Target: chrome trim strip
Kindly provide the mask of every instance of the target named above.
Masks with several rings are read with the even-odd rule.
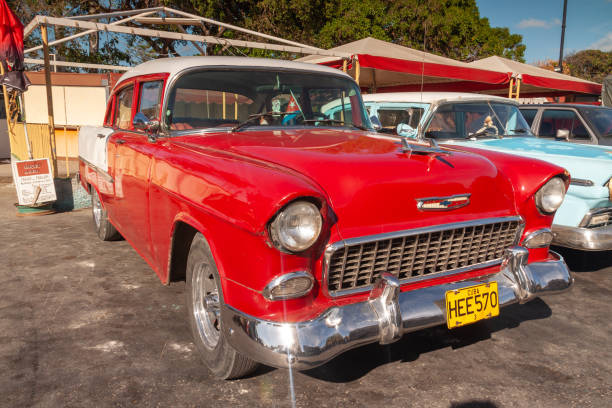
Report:
[[[602,227],[591,228],[571,227],[553,224],[552,229],[554,234],[553,243],[554,245],[588,251],[599,251],[612,250],[612,224]]]
[[[585,179],[571,178],[570,183],[570,185],[584,186],[591,187],[589,186],[594,186],[594,182],[591,180]]]
[[[508,216],[473,220],[459,223],[443,224],[408,230],[397,231],[393,232],[346,239],[329,244],[325,250],[322,274],[322,286],[324,291],[328,296],[335,297],[345,296],[357,293],[367,292],[373,285],[344,291],[340,290],[330,293],[328,289],[328,279],[329,263],[334,252],[347,246],[355,245],[384,240],[433,232],[438,232],[447,230],[506,222],[516,221],[520,224],[515,238],[514,243],[518,243],[523,233],[525,225],[523,218],[520,216]],[[438,273],[416,277],[411,277],[400,281],[401,284],[435,278],[448,276],[465,272],[476,269],[482,269],[501,264],[502,258],[465,267]]]
[[[274,301],[279,300],[285,300],[298,298],[304,296],[312,290],[314,283],[314,277],[309,272],[305,271],[296,271],[298,272],[293,272],[282,275],[275,278],[267,284],[262,293],[262,294],[266,299]],[[300,292],[298,292],[292,295],[278,296],[274,296],[271,291],[277,286],[289,280],[301,277],[308,278],[310,281],[310,286],[306,289]]]
[[[547,228],[543,228],[535,231],[526,236],[521,242],[521,245],[526,247],[529,248],[540,248],[548,246],[551,243],[549,243],[545,245],[532,247],[526,245],[531,239],[539,235],[544,233],[548,233],[551,234],[551,239],[554,238],[554,234],[552,233],[551,229]]]
[[[602,207],[600,208],[594,208],[587,212],[578,226],[580,228],[586,228],[589,224],[593,216],[608,212],[612,213],[612,207]]]
[[[523,303],[539,296],[559,293],[567,290],[573,285],[573,279],[562,257],[551,251],[552,258],[542,262],[526,264],[525,248],[512,246],[506,253],[503,269],[499,273],[398,293],[392,279],[382,280],[370,294],[370,299],[361,302],[332,307],[313,319],[291,323],[286,323],[260,319],[242,312],[228,305],[222,305],[221,310],[224,334],[231,345],[241,353],[257,361],[270,366],[307,370],[323,364],[349,349],[371,343],[387,344],[398,339],[404,334],[446,323],[445,292],[489,282],[497,282],[500,308],[516,303]]]
[[[110,183],[114,183],[114,179],[111,177],[109,173],[101,169],[85,159],[81,156],[79,156],[79,160],[83,161],[87,166],[91,168],[98,173]]]

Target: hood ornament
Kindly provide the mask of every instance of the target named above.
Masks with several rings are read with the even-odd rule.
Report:
[[[471,194],[461,194],[445,197],[434,197],[417,199],[417,208],[422,211],[447,211],[457,209],[466,206],[470,203],[470,198]]]
[[[412,153],[430,155],[436,156],[439,155],[449,155],[452,153],[450,151],[440,148],[437,142],[433,139],[427,139],[427,141],[414,140],[410,144],[407,137],[401,137],[401,149],[402,153]]]

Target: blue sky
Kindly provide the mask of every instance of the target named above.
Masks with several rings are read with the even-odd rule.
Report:
[[[512,33],[521,34],[526,48],[525,56],[526,62],[531,63],[548,58],[558,61],[563,9],[563,0],[477,0],[481,16],[489,19],[491,26],[508,27]],[[612,51],[612,0],[568,0],[565,39],[564,56],[573,51],[578,51],[586,49],[598,49],[606,51]]]

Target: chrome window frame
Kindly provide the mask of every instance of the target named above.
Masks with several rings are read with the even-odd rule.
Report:
[[[207,65],[203,66],[197,66],[186,68],[176,73],[167,79],[166,85],[163,93],[162,112],[160,123],[160,134],[167,137],[178,136],[189,134],[204,134],[214,132],[232,131],[231,127],[225,128],[200,128],[185,130],[173,130],[168,127],[165,113],[168,108],[169,96],[177,81],[185,75],[193,72],[202,71],[217,71],[221,70],[230,71],[239,70],[246,71],[250,70],[269,71],[271,67],[266,67],[254,65],[242,65],[238,66],[230,65]],[[305,69],[283,68],[279,67],[273,69],[283,72],[315,73],[321,75],[327,75],[339,77],[348,81],[352,81],[358,90],[360,90],[359,86],[353,78],[347,77],[341,70],[337,74],[329,72],[318,72]],[[360,91],[357,93],[363,108],[365,120],[365,127],[372,129],[368,114]],[[287,130],[287,127],[282,128]],[[268,129],[271,127],[264,127]]]

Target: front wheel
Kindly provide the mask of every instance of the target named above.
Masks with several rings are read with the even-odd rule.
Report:
[[[224,379],[233,379],[245,376],[253,372],[257,368],[258,363],[242,355],[231,346],[225,338],[222,330],[221,309],[223,302],[223,295],[217,269],[209,247],[203,236],[198,233],[193,239],[187,261],[186,292],[187,311],[194,342],[204,362],[215,376]]]
[[[112,241],[121,239],[121,236],[114,226],[109,222],[106,210],[103,207],[97,191],[92,188],[92,214],[94,225],[94,227],[99,238],[104,241]]]

